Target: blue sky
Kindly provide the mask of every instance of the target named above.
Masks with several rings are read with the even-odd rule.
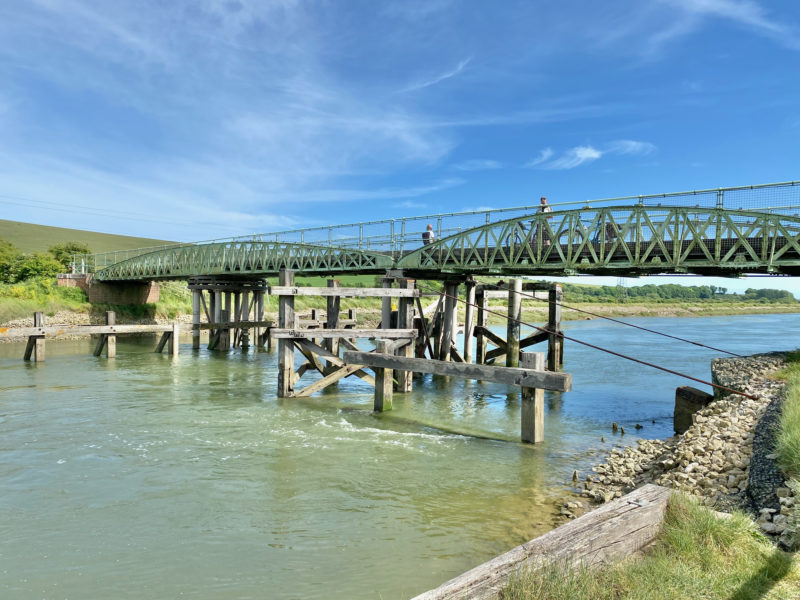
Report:
[[[288,228],[449,211],[531,204],[544,194],[555,202],[800,179],[800,13],[796,0],[640,0],[488,3],[478,1],[434,0],[394,2],[296,1],[84,2],[80,0],[4,0],[0,12],[0,218],[176,240],[192,240]]]

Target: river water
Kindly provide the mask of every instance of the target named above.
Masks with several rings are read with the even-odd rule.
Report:
[[[408,598],[551,528],[552,496],[565,488],[574,469],[585,470],[613,445],[671,434],[674,387],[691,382],[568,342],[565,351],[565,371],[572,373],[574,392],[546,394],[546,442],[536,447],[519,443],[519,394],[501,385],[425,376],[416,378],[413,394],[395,395],[393,412],[373,415],[371,388],[356,378],[308,399],[276,399],[276,352],[193,353],[185,342],[178,360],[151,352],[155,341],[119,339],[117,359],[92,358],[90,341],[48,342],[46,364],[24,364],[21,343],[0,346],[0,598],[53,598],[272,598],[381,599]],[[627,319],[635,323],[743,354],[798,347],[799,315],[754,315],[732,317]],[[721,354],[598,320],[565,323],[568,335],[708,380],[710,359]],[[611,435],[612,420],[629,430],[625,437]]]

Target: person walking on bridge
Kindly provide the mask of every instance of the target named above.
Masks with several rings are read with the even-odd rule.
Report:
[[[550,237],[546,229],[545,223],[541,228],[537,228],[537,231],[535,237],[542,236],[542,246],[549,246],[551,242]],[[540,206],[539,213],[552,213],[552,207],[548,205],[546,197],[542,196],[540,199]],[[553,219],[552,215],[544,217],[547,219]]]
[[[422,239],[424,245],[428,245],[434,242],[436,238],[431,224],[428,224],[425,232],[422,233]]]

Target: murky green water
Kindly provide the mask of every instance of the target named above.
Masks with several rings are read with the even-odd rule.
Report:
[[[574,375],[575,392],[547,395],[546,443],[536,447],[519,444],[519,395],[500,385],[420,377],[412,395],[396,395],[394,412],[372,415],[372,388],[355,379],[310,399],[276,399],[276,355],[264,352],[217,354],[182,346],[178,361],[152,353],[153,341],[119,341],[117,359],[92,358],[88,341],[48,343],[46,364],[23,364],[21,344],[0,345],[0,598],[405,598],[421,592],[550,528],[550,496],[560,490],[575,468],[587,468],[605,448],[624,440],[610,435],[610,422],[645,425],[639,436],[669,436],[674,389],[683,380],[568,344],[565,368]],[[690,319],[640,319],[636,322],[743,353],[797,347],[800,318],[794,314]],[[569,323],[569,334],[706,378],[713,352],[676,344],[601,321]]]

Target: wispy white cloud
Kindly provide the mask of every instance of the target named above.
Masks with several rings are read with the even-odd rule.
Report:
[[[527,167],[533,167],[544,163],[548,161],[554,154],[553,148],[548,147],[541,150],[538,156],[530,161],[523,166]]]
[[[472,57],[459,61],[456,67],[452,69],[431,78],[411,85],[400,90],[401,93],[415,91],[433,86],[446,80],[454,77],[461,73],[471,61]]]
[[[587,163],[593,162],[602,157],[603,152],[591,146],[578,146],[567,150],[559,157],[542,165],[542,168],[549,169],[560,170],[571,169]]]
[[[502,163],[498,161],[489,159],[472,159],[453,165],[453,169],[461,171],[470,171],[493,170],[499,169],[503,167]]]
[[[571,169],[594,162],[607,155],[630,156],[643,156],[656,152],[656,146],[649,142],[630,140],[615,140],[600,148],[589,145],[582,145],[567,149],[558,158],[552,159],[554,152],[550,147],[541,151],[539,156],[524,166],[550,170],[566,170]]]
[[[650,154],[656,151],[656,146],[649,142],[630,140],[618,140],[612,142],[607,145],[604,153],[618,154],[623,155],[636,155],[641,156]]]

